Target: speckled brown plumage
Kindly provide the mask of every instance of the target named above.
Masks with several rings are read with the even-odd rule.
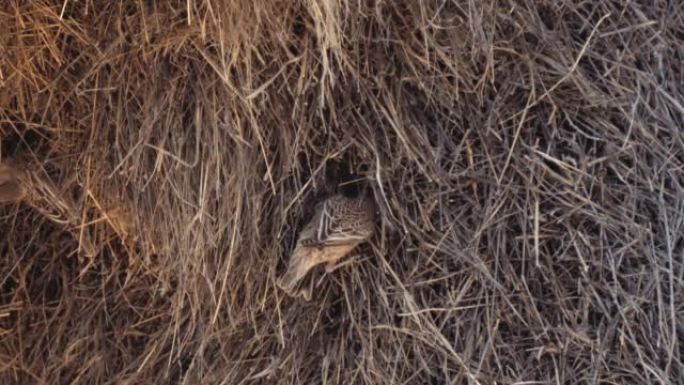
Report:
[[[295,289],[300,280],[313,268],[319,264],[326,263],[328,269],[332,268],[338,261],[350,252],[358,245],[369,239],[373,233],[375,218],[375,206],[372,198],[364,193],[357,197],[351,198],[341,195],[335,195],[322,202],[317,206],[313,217],[302,230],[299,235],[295,249],[292,254],[286,272],[278,281],[278,285],[289,294],[295,297],[298,293]]]

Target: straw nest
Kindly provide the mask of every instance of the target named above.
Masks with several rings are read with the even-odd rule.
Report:
[[[17,168],[25,195],[0,207],[0,384],[74,384],[348,384],[683,383],[682,338],[684,331],[684,96],[684,11],[676,2],[562,1],[401,1],[254,0],[120,1],[10,0],[0,4],[0,161]],[[336,190],[369,184],[380,212],[374,235],[345,266],[329,274],[319,267],[306,281],[315,288],[310,302],[288,297],[275,284],[314,205]]]

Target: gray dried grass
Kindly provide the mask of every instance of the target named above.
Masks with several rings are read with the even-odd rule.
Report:
[[[29,152],[37,168],[69,170],[82,220],[79,225],[55,223],[24,202],[0,210],[0,383],[63,384],[123,383],[292,384],[490,384],[563,383],[656,384],[684,382],[682,343],[684,311],[684,95],[684,9],[677,1],[402,1],[250,0],[124,1],[10,0],[0,4],[0,128],[3,156]],[[319,284],[310,303],[287,298],[274,283],[313,204],[339,182],[359,177],[369,180],[382,212],[375,238],[350,265],[326,276],[318,269],[310,279]],[[114,225],[101,201],[115,201],[132,212],[125,235]],[[101,246],[96,257],[78,259],[79,240],[85,232]]]

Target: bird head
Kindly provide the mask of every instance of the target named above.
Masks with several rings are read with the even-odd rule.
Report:
[[[19,201],[24,197],[25,191],[20,184],[17,175],[17,170],[9,164],[5,163],[0,163],[0,203]]]

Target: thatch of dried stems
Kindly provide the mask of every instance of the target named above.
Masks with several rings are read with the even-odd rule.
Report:
[[[684,8],[679,1],[477,1],[185,0],[181,1],[7,0],[0,4],[0,130],[3,161],[24,162],[34,196],[0,207],[0,384],[539,384],[672,384],[684,382],[683,345],[684,321]],[[380,210],[375,236],[345,266],[328,275],[317,268],[308,279],[316,288],[310,302],[289,298],[274,284],[313,205],[339,185],[359,178],[371,186]]]

